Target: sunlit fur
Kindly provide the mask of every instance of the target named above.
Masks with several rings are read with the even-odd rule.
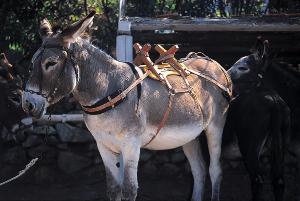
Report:
[[[222,175],[220,163],[221,141],[222,131],[226,117],[228,102],[221,90],[213,84],[192,74],[188,79],[196,95],[196,100],[188,93],[176,95],[168,120],[155,140],[145,147],[155,132],[167,107],[169,94],[166,86],[156,80],[146,79],[141,83],[142,93],[139,100],[136,87],[129,93],[125,101],[113,109],[98,115],[83,115],[87,127],[94,137],[96,141],[106,169],[107,188],[109,200],[121,201],[121,199],[133,201],[136,199],[138,186],[137,177],[137,167],[141,148],[158,149],[168,149],[183,146],[185,153],[189,159],[195,182],[201,182],[194,184],[193,201],[201,201],[206,174],[201,155],[197,138],[202,131],[206,131],[211,160],[209,172],[212,183],[212,201],[219,201],[219,194]],[[117,61],[87,41],[79,37],[70,43],[72,37],[65,36],[66,40],[61,41],[62,45],[66,45],[74,54],[79,68],[79,82],[74,82],[75,74],[73,68],[68,64],[64,79],[63,79],[57,95],[54,99],[56,101],[71,92],[81,105],[90,105],[120,89],[125,90],[136,78],[128,64]],[[227,79],[222,68],[217,62],[204,59],[190,59],[183,62],[195,70],[201,71],[217,80],[226,87],[231,88],[231,84]],[[40,104],[41,99],[36,99],[29,93],[25,93],[23,100],[24,106],[29,99],[44,110],[47,104]],[[179,76],[171,76],[170,81],[174,88],[180,88],[185,87],[184,82]],[[42,60],[62,54],[61,49],[46,53]],[[40,83],[38,72],[34,70],[32,76],[36,79],[36,83]],[[46,42],[57,43],[59,38],[50,38]],[[55,82],[48,82],[47,88],[54,87]],[[30,79],[26,88],[35,86]],[[62,67],[58,63],[51,72]],[[46,93],[48,89],[43,89]],[[195,101],[200,105],[198,107]]]

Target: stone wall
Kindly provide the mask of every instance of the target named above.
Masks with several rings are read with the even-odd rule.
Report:
[[[0,160],[0,167],[19,165],[24,164],[34,158],[39,158],[41,165],[55,165],[63,173],[72,174],[97,164],[103,164],[94,139],[83,123],[72,124],[66,123],[58,123],[53,125],[38,125],[24,131],[15,133],[11,133],[5,128],[2,130],[0,138],[1,147]],[[190,172],[189,164],[183,153],[181,147],[173,150],[159,151],[141,150],[140,164],[146,171],[167,174],[175,174],[181,171]],[[235,167],[242,163],[242,157],[239,151],[236,140],[222,148],[222,160],[224,164]],[[297,140],[293,140],[290,144],[288,152],[286,156],[287,160],[286,163],[295,166],[300,165],[300,144]],[[206,148],[204,147],[204,153],[207,160],[210,160]],[[205,141],[201,141],[204,146],[206,146]],[[163,171],[166,169],[172,169],[172,171]],[[204,134],[200,139],[204,138]]]
[[[41,166],[55,166],[60,173],[67,174],[72,174],[89,168],[102,163],[102,161],[95,142],[92,136],[83,125],[83,123],[73,125],[66,123],[58,123],[54,125],[39,125],[25,131],[14,134],[10,133],[5,129],[2,130],[1,137],[1,162],[0,169],[7,169],[12,166],[21,167],[32,159],[36,157],[40,159],[38,163]],[[175,150],[158,152],[154,151],[143,150],[140,159],[140,164],[146,172],[152,172],[169,175],[178,173],[183,170],[189,173],[189,167],[185,157],[180,148]],[[51,179],[51,175],[46,174],[42,177],[50,177],[47,179]],[[41,180],[40,175],[35,175],[37,176],[36,180]]]
[[[16,175],[32,159],[37,157],[39,159],[36,165],[28,171],[25,175],[0,189],[0,201],[18,200],[19,195],[15,193],[17,188],[20,192],[27,187],[31,190],[37,188],[43,191],[52,186],[60,186],[53,191],[57,192],[61,186],[70,186],[69,185],[81,187],[86,183],[101,183],[101,188],[105,188],[105,172],[103,164],[95,142],[92,136],[86,128],[83,122],[77,123],[37,124],[30,128],[16,133],[12,133],[4,128],[0,132],[0,183]],[[192,184],[190,167],[181,149],[158,151],[141,150],[139,169],[139,177],[145,177],[148,182],[147,184],[142,183],[142,187],[145,186],[147,196],[152,197],[152,193],[151,189],[160,188],[167,188],[164,190],[169,190],[169,185],[183,185],[179,189],[175,188],[171,192],[185,200]],[[249,180],[236,141],[222,148],[222,164],[224,172],[224,196],[229,199],[224,199],[224,201],[231,200],[237,196],[232,194],[233,190],[243,198],[245,193],[251,194],[249,190],[250,188]],[[297,199],[300,200],[300,181],[299,177],[300,157],[300,140],[294,139],[290,144],[286,162],[286,175],[288,191],[288,201]],[[49,200],[95,200],[105,196],[105,190],[92,194],[96,190],[93,188],[88,190],[76,189],[85,193],[79,195],[75,192],[69,193],[69,189],[58,196],[49,198]],[[78,113],[79,107],[70,99],[64,99],[61,103],[54,106],[51,110],[53,114],[62,113]],[[45,194],[40,195],[38,191],[31,195],[27,191],[22,194],[29,194],[22,200],[40,200]],[[206,149],[204,148],[205,156],[209,165],[209,157]],[[236,189],[236,185],[246,190],[239,192]],[[158,198],[170,200],[172,198],[165,198],[163,193]],[[205,141],[204,134],[200,142],[205,146]],[[77,195],[84,197],[81,199],[74,199]],[[39,198],[32,199],[32,195]],[[210,197],[207,192],[205,197]],[[268,164],[267,158],[264,164]],[[167,181],[173,181],[170,183],[164,183]],[[144,196],[142,200],[148,200]],[[209,181],[207,187],[209,192]],[[82,199],[87,197],[91,199]]]
[[[16,181],[23,184],[34,185],[53,185],[71,183],[75,186],[81,186],[83,181],[74,179],[79,176],[85,180],[97,179],[95,181],[105,183],[105,173],[102,161],[95,142],[91,134],[88,132],[83,123],[72,124],[64,123],[58,123],[54,125],[38,125],[34,126],[30,129],[14,134],[10,133],[4,128],[1,133],[0,161],[0,182],[1,182],[16,175],[32,158],[39,158],[37,164],[27,173]],[[142,150],[140,158],[139,171],[139,175],[150,178],[155,178],[156,182],[166,178],[175,178],[186,182],[191,180],[190,167],[181,149],[177,149],[164,151],[156,151]],[[226,180],[229,186],[237,176],[244,178],[247,173],[244,167],[236,142],[224,147],[222,158],[222,164]],[[296,192],[295,187],[300,187],[298,175],[299,175],[300,157],[299,144],[293,142],[293,150],[290,150],[290,154],[287,154],[286,168],[288,184],[290,198],[300,197]],[[250,189],[249,182],[249,178],[246,185],[245,189]],[[13,194],[4,196],[6,201]],[[268,164],[267,158],[264,164]],[[65,198],[65,200],[73,200],[71,199]]]

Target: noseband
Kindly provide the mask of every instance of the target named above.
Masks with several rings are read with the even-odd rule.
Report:
[[[71,63],[75,73],[76,77],[76,86],[79,82],[79,68],[75,58],[74,53],[71,49],[58,45],[45,44],[41,46],[41,48],[37,51],[39,51],[37,55],[34,57],[32,63],[31,61],[31,65],[33,65],[33,62],[39,57],[43,58],[42,57],[44,53],[45,49],[59,49],[66,52],[67,54],[62,68],[61,69],[59,74],[55,82],[57,84],[51,88],[48,94],[43,93],[42,90],[42,83],[43,75],[42,71],[40,72],[39,91],[36,91],[25,89],[25,92],[28,92],[32,94],[36,94],[41,96],[43,97],[50,103],[51,100],[55,95],[58,89],[58,88],[61,84],[62,76],[66,66],[68,59]],[[40,62],[40,66],[42,66],[42,59]]]

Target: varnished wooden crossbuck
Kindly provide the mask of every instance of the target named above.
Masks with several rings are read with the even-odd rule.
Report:
[[[172,46],[169,50],[167,50],[160,45],[155,45],[155,49],[160,55],[160,57],[153,63],[149,56],[149,52],[151,49],[151,45],[149,44],[148,43],[142,46],[138,43],[135,43],[134,46],[133,46],[136,52],[136,56],[133,63],[138,66],[144,64],[148,67],[147,68],[151,70],[153,74],[157,76],[161,81],[165,79],[162,77],[160,68],[164,68],[167,66],[162,63],[167,63],[169,67],[171,67],[181,75],[186,76],[189,74],[186,70],[185,71],[186,67],[184,64],[178,62],[176,58],[175,59],[175,54],[179,49],[178,45],[176,45]]]
[[[186,88],[190,88],[189,84],[186,78],[190,73],[187,71],[187,67],[182,63],[181,63],[175,58],[175,54],[179,49],[178,45],[173,45],[170,49],[166,50],[165,48],[160,45],[155,45],[155,49],[161,56],[154,62],[150,59],[149,54],[150,49],[151,51],[151,45],[148,43],[142,46],[138,43],[135,43],[133,46],[136,52],[136,56],[133,63],[138,66],[145,71],[149,69],[152,73],[148,77],[159,80],[165,84],[166,84],[169,90],[174,90],[170,84],[167,78],[170,75],[178,75],[182,77],[187,85]]]
[[[161,55],[154,63],[149,56],[149,52],[151,49],[151,45],[148,43],[142,46],[138,43],[135,43],[133,46],[136,52],[136,56],[133,63],[141,68],[144,72],[149,69],[152,72],[149,75],[150,78],[158,80],[165,84],[172,93],[176,93],[191,92],[191,88],[187,78],[190,74],[196,75],[214,84],[222,90],[224,91],[224,94],[229,101],[232,94],[231,90],[227,87],[222,84],[211,76],[204,73],[200,71],[196,71],[188,67],[183,62],[191,58],[203,58],[210,61],[215,62],[201,52],[196,53],[191,51],[187,56],[187,57],[179,60],[179,61],[175,58],[175,54],[179,49],[178,45],[173,45],[170,49],[166,50],[165,48],[160,45],[156,45],[154,49]],[[183,79],[186,86],[184,90],[174,89],[169,82],[167,77],[171,75],[175,75],[179,76]],[[230,79],[227,75],[226,77],[228,83],[230,83]],[[220,68],[223,72],[225,76],[226,74],[221,68]]]

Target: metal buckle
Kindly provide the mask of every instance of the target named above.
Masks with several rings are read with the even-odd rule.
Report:
[[[113,101],[112,103],[112,98],[109,96],[107,97],[109,101],[112,105],[111,106],[113,109],[115,107]]]
[[[122,99],[125,99],[126,95],[122,92],[121,94],[120,92],[120,95]]]

